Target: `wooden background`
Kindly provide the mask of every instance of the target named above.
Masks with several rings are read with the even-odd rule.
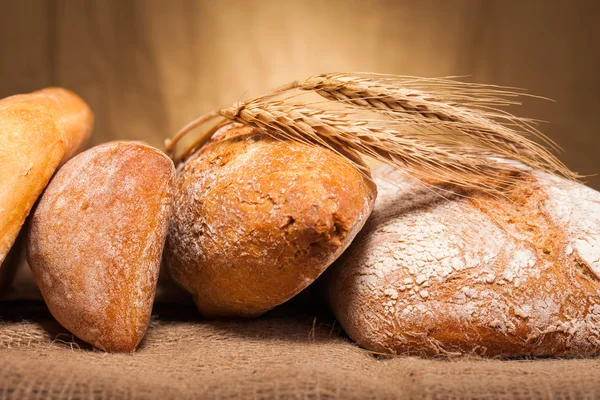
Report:
[[[66,86],[78,92],[95,110],[97,122],[93,144],[117,138],[142,139],[158,146],[193,117],[295,79],[325,71],[371,71],[426,76],[471,75],[474,81],[524,87],[535,93],[554,99],[557,103],[530,101],[516,113],[551,121],[543,130],[567,150],[562,157],[571,168],[585,174],[600,173],[600,1],[501,0],[444,0],[364,1],[342,0],[317,1],[149,0],[0,0],[0,97],[52,85]],[[588,184],[600,190],[600,177],[589,177]]]

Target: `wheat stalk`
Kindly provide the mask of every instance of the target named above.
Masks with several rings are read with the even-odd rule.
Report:
[[[349,153],[340,150],[348,150],[364,157],[389,164],[425,181],[447,182],[470,189],[474,188],[492,193],[497,192],[499,185],[512,181],[523,172],[522,164],[540,170],[559,174],[574,180],[578,177],[545,148],[526,137],[532,135],[541,139],[551,147],[557,147],[534,127],[536,121],[516,117],[502,110],[504,106],[518,104],[515,98],[524,94],[515,89],[487,85],[471,84],[449,79],[431,79],[382,75],[341,73],[317,75],[302,81],[293,82],[248,102],[240,102],[230,107],[214,111],[191,122],[170,140],[166,140],[166,151],[179,163],[206,142],[223,122],[219,122],[203,134],[180,156],[174,156],[174,149],[177,142],[195,128],[215,118],[222,118],[255,127],[277,138],[325,146],[343,156]],[[324,101],[307,101],[300,98],[303,93],[317,93]],[[359,170],[363,167],[349,159]]]
[[[374,80],[352,80],[349,74],[328,74],[311,77],[299,85],[300,89],[315,91],[325,98],[377,111],[394,118],[401,118],[407,114],[426,119],[447,122],[446,127],[452,123],[452,129],[485,144],[492,150],[508,155],[515,152],[523,156],[530,156],[531,167],[557,172],[568,170],[560,161],[548,153],[543,157],[537,157],[545,151],[541,146],[523,136],[525,132],[532,133],[554,147],[556,146],[539,132],[526,124],[526,120],[504,113],[492,112],[481,108],[473,110],[452,102],[448,97],[444,98],[434,93],[427,93],[411,87],[415,83],[407,82],[401,86]],[[466,93],[454,85],[452,95],[454,99],[460,98],[463,102],[470,99],[472,108],[475,102],[493,104],[502,100],[497,97],[484,99],[481,88],[473,93]],[[503,119],[521,128],[523,133],[502,125],[496,119]],[[438,79],[437,88],[441,87],[444,81]],[[496,90],[497,93],[509,94],[510,92]]]

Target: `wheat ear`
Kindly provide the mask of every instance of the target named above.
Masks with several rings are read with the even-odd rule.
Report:
[[[556,147],[534,127],[536,121],[516,117],[502,110],[504,106],[519,103],[514,99],[523,95],[518,90],[487,85],[471,84],[449,79],[433,79],[367,74],[335,73],[313,76],[304,81],[293,82],[250,101],[237,103],[231,107],[218,110],[192,121],[171,140],[166,141],[166,151],[179,163],[211,137],[221,122],[203,134],[184,153],[184,157],[173,155],[176,142],[198,126],[218,117],[255,127],[277,138],[325,146],[336,152],[340,149],[349,150],[363,157],[389,164],[425,181],[447,182],[469,189],[478,189],[493,193],[501,185],[511,181],[523,172],[522,164],[540,170],[559,174],[571,179],[578,177],[545,148],[526,137],[532,135],[542,139],[551,147]],[[302,100],[301,93],[317,93],[324,101]]]
[[[472,100],[472,108],[464,107],[447,96],[436,95],[435,91],[428,93],[415,88],[416,82],[406,79],[391,83],[374,79],[357,79],[349,74],[325,74],[309,78],[298,86],[303,90],[315,91],[325,98],[376,111],[393,118],[402,118],[408,115],[418,118],[444,122],[440,125],[465,135],[463,139],[469,138],[481,143],[492,151],[512,158],[518,155],[521,162],[526,162],[532,167],[548,171],[568,174],[568,168],[541,146],[525,137],[528,132],[541,139],[552,147],[556,145],[524,120],[492,108],[494,101],[500,105],[503,99],[497,96],[515,93],[496,89],[496,98],[489,97],[492,90],[488,89],[486,99],[481,87],[473,93],[465,89],[471,89],[468,84],[466,88],[455,85],[457,81],[436,80],[438,90],[445,84],[453,85],[453,96],[462,100]],[[476,101],[487,106],[473,108]],[[504,126],[499,120],[504,121],[514,127]]]

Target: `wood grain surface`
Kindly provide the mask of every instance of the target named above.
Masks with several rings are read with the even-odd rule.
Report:
[[[555,103],[538,100],[529,101],[516,113],[545,120],[543,130],[566,150],[562,157],[571,168],[583,174],[600,173],[600,112],[600,40],[600,3],[593,0],[563,1],[537,0],[425,0],[383,1],[332,0],[328,1],[211,0],[0,0],[0,97],[59,84],[78,92],[93,108],[98,120],[92,145],[115,139],[141,139],[157,146],[195,116],[257,94],[291,80],[326,71],[369,71],[425,76],[470,75],[473,81],[523,87],[538,95],[555,99]],[[600,176],[586,178],[589,185],[600,190]]]

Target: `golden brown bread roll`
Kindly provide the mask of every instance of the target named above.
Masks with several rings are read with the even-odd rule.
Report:
[[[286,301],[311,284],[345,249],[360,229],[371,212],[376,193],[375,186],[345,159],[322,147],[276,140],[251,128],[237,125],[228,127],[185,163],[177,179],[173,211],[165,253],[168,270],[175,281],[192,293],[201,313],[208,317],[252,317],[257,316]]]
[[[336,317],[349,336],[362,346],[377,352],[431,356],[473,354],[488,356],[589,356],[600,354],[600,193],[582,185],[543,173],[534,173],[514,188],[507,198],[491,198],[475,194],[471,198],[459,197],[442,198],[440,194],[397,176],[398,187],[378,180],[380,195],[371,218],[347,252],[327,271],[322,282],[327,298]]]
[[[0,265],[6,256],[33,205],[59,165],[63,163],[79,150],[89,138],[93,125],[93,114],[87,105],[75,94],[65,89],[57,88],[48,88],[31,94],[17,95],[0,100],[0,178]]]
[[[59,170],[42,196],[32,216],[28,242],[28,260],[36,281],[53,316],[66,328],[79,338],[101,349],[112,352],[133,352],[145,333],[150,317],[164,242],[167,231],[175,174],[173,163],[164,153],[147,145],[134,142],[111,142],[91,149],[72,159]]]

